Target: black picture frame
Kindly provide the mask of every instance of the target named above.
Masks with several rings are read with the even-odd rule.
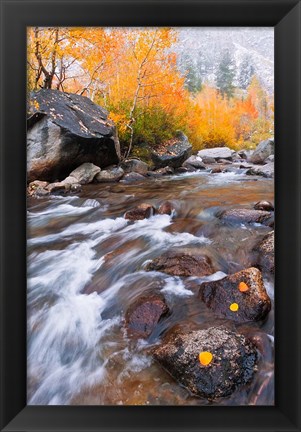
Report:
[[[0,148],[1,174],[0,188],[1,214],[1,431],[172,431],[300,431],[300,376],[300,319],[301,315],[300,288],[300,108],[300,14],[301,6],[298,0],[215,0],[162,1],[94,0],[81,1],[73,0],[1,0],[1,144]],[[276,406],[258,407],[162,407],[26,406],[26,121],[26,26],[47,26],[275,26],[275,140],[276,258],[275,291],[276,313]]]

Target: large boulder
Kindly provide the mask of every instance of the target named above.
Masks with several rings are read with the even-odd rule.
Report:
[[[265,236],[264,236],[262,240],[254,247],[254,251],[258,253],[257,263],[256,263],[261,269],[266,270],[272,273],[274,273],[274,231],[272,231]]]
[[[137,337],[145,338],[151,335],[156,326],[161,318],[165,316],[169,313],[169,309],[162,294],[158,293],[146,293],[146,294],[138,298],[128,309],[126,313],[125,320],[126,327],[129,333]]]
[[[55,90],[43,90],[30,94],[29,115],[27,122],[27,161],[28,182],[37,179],[50,181],[61,180],[74,169],[83,163],[90,162],[100,167],[105,167],[109,165],[118,163],[120,158],[120,147],[115,125],[108,117],[108,112],[87,98],[76,94],[66,93]]]
[[[232,159],[232,155],[235,152],[227,147],[217,147],[215,148],[205,149],[201,150],[198,152],[198,156],[202,158],[212,158],[215,160],[224,159]]]
[[[154,357],[164,369],[172,375],[172,377],[194,394],[211,400],[231,395],[235,390],[251,381],[255,371],[257,370],[257,351],[254,345],[241,334],[233,332],[222,326],[186,332],[172,331],[165,339],[162,344],[154,349]]]
[[[199,295],[208,308],[212,310],[217,316],[233,320],[238,322],[257,321],[263,320],[269,312],[271,308],[271,301],[266,291],[260,270],[252,267],[228,276],[220,280],[201,283]]]
[[[157,271],[161,272],[166,273],[173,276],[183,276],[187,277],[192,276],[207,276],[215,272],[211,259],[206,255],[186,252],[169,251],[148,263],[145,270],[152,271]]]
[[[187,138],[182,132],[179,132],[174,140],[174,142],[166,147],[163,147],[161,151],[153,151],[151,155],[152,161],[156,169],[157,168],[162,168],[167,166],[175,168],[179,167],[188,159],[192,152],[192,147]]]
[[[264,163],[267,158],[271,155],[274,154],[274,139],[271,138],[263,141],[259,143],[255,150],[248,159],[248,161],[253,163],[256,164],[260,164]]]

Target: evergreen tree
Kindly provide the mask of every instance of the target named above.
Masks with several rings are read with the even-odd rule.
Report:
[[[220,63],[218,67],[216,78],[216,84],[218,89],[224,98],[225,94],[230,99],[233,95],[234,91],[234,87],[233,82],[235,75],[235,69],[234,62],[228,50],[224,52],[221,58]]]
[[[241,62],[238,78],[238,83],[240,88],[246,90],[250,84],[253,77],[255,73],[255,69],[252,63],[252,58],[248,55],[246,55],[243,59],[242,64]]]

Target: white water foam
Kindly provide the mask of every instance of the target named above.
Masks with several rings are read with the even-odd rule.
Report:
[[[190,290],[186,289],[184,284],[182,280],[178,277],[171,277],[166,279],[165,284],[165,285],[161,290],[162,293],[167,294],[171,296],[185,297],[192,296],[194,293]]]

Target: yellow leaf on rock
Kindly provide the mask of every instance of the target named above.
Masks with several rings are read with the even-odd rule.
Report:
[[[202,351],[204,352],[200,352],[199,356],[199,360],[201,364],[205,366],[210,364],[213,358],[213,354],[207,351]]]
[[[231,308],[229,309],[233,312],[237,312],[239,308],[239,305],[236,303],[232,303],[229,308]]]
[[[238,286],[240,292],[247,292],[249,290],[249,286],[244,282],[240,282],[239,284],[239,288]]]

